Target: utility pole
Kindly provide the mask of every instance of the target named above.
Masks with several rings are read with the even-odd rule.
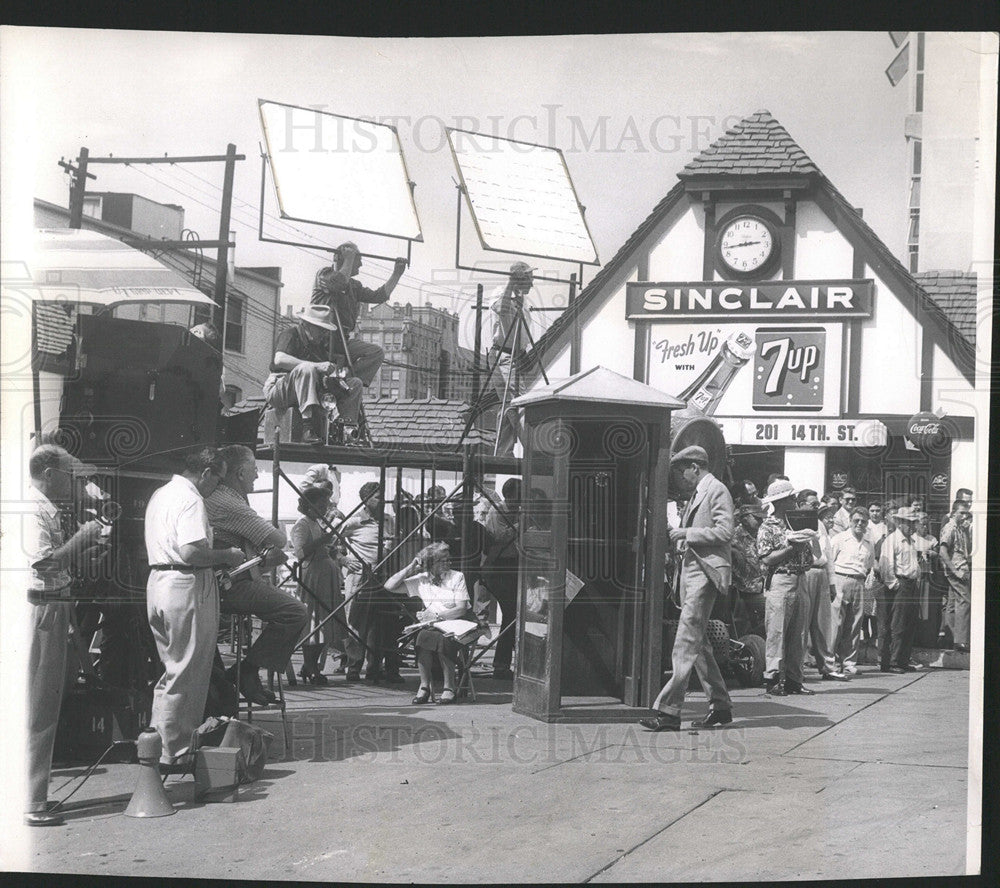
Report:
[[[81,229],[86,188],[86,179],[96,179],[96,176],[88,172],[89,150],[85,147],[81,147],[76,167],[60,158],[59,165],[74,177],[70,187],[69,207],[70,211],[69,227],[73,229]]]
[[[225,169],[221,207],[214,297],[220,313],[220,334],[224,351],[225,348],[227,297],[226,293],[229,243],[229,235],[236,156],[236,146],[229,142],[225,158]]]

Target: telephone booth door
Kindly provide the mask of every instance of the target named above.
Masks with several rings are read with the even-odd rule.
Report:
[[[596,398],[538,400],[525,406],[525,449],[522,484],[520,596],[514,710],[545,720],[617,720],[642,711],[659,689],[660,632],[663,598],[663,549],[665,542],[665,472],[669,442],[669,410],[675,402],[653,389],[604,370],[625,384],[636,401],[602,403]]]

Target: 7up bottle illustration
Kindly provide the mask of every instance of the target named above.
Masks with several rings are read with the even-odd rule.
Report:
[[[735,332],[724,341],[719,350],[703,371],[677,398],[708,415],[714,413],[720,401],[739,369],[753,358],[755,349],[754,341],[744,332]]]

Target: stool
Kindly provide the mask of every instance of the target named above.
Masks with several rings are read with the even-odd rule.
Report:
[[[237,717],[245,709],[248,722],[252,722],[255,705],[258,710],[267,709],[273,704],[254,704],[242,698],[240,690],[240,672],[242,665],[244,648],[249,646],[249,638],[252,633],[253,625],[253,617],[248,615],[231,614],[231,650],[234,643],[236,656],[235,679],[237,702]],[[283,690],[283,685],[280,671],[268,670],[268,686],[273,689],[275,680],[277,684],[277,703],[281,716],[286,751],[292,749],[286,713],[286,703]]]

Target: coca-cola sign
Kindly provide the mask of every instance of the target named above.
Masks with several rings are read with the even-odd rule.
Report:
[[[920,412],[911,417],[906,423],[906,437],[914,445],[920,447],[932,447],[946,444],[950,436],[947,429],[941,418],[931,412]]]

